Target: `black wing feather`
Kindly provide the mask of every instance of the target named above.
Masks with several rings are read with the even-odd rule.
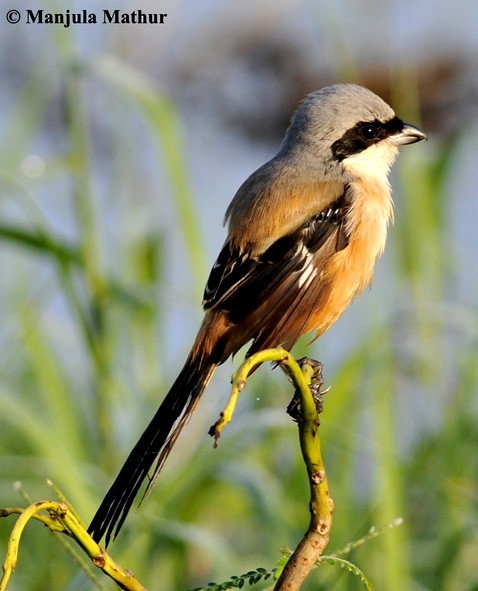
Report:
[[[336,251],[346,247],[348,240],[343,222],[349,206],[346,190],[340,198],[325,210],[310,219],[299,228],[280,238],[258,256],[251,256],[249,252],[240,251],[229,242],[225,244],[210,274],[205,291],[203,305],[206,310],[216,306],[227,312],[231,322],[237,323],[256,310],[261,303],[292,275],[300,274],[304,269],[310,255],[315,255],[333,233],[337,233]]]

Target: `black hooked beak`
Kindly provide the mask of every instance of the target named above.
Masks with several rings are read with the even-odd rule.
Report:
[[[410,144],[418,142],[424,140],[428,139],[425,133],[415,126],[410,124],[405,123],[402,130],[390,136],[390,141],[394,144],[398,146]]]

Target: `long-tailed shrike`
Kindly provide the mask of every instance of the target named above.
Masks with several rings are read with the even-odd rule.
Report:
[[[354,298],[371,282],[375,263],[385,246],[387,231],[393,212],[388,173],[401,145],[415,143],[427,137],[419,128],[404,123],[382,99],[367,89],[351,84],[326,87],[307,96],[296,110],[278,153],[249,177],[238,190],[226,212],[227,238],[211,271],[204,293],[204,319],[184,366],[156,413],[128,457],[88,528],[97,542],[106,534],[106,544],[117,535],[142,484],[155,461],[154,476],[160,471],[181,430],[193,412],[215,369],[245,344],[252,341],[248,355],[266,348],[281,346],[290,350],[302,334],[312,332],[319,336],[335,322]]]

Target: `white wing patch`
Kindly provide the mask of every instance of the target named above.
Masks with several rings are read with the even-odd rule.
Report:
[[[314,267],[313,262],[314,257],[303,244],[301,250],[306,253],[305,258],[305,265],[302,271],[298,280],[298,286],[301,290],[304,286],[308,287],[314,278],[317,274],[317,268]]]

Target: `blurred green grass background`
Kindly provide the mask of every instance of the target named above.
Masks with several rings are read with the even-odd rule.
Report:
[[[190,294],[183,302],[192,338],[200,317],[198,303],[211,260],[189,179],[183,122],[175,104],[141,71],[112,56],[98,55],[81,61],[72,32],[58,28],[51,32],[56,49],[54,74],[41,67],[42,56],[21,84],[2,131],[0,148],[2,308],[0,487],[0,507],[23,504],[12,484],[18,480],[34,501],[55,496],[44,481],[51,478],[88,522],[121,463],[182,364],[186,351],[171,351],[167,327],[171,291],[167,271],[170,251],[181,248]],[[401,516],[405,522],[358,548],[350,555],[378,590],[478,591],[478,537],[477,306],[461,302],[454,289],[457,255],[450,237],[447,184],[462,137],[459,133],[452,140],[403,150],[394,180],[397,219],[388,242],[385,315],[371,316],[365,333],[342,348],[345,352],[328,369],[328,340],[298,349],[324,361],[326,382],[332,385],[322,420],[322,442],[332,495],[336,505],[330,552]],[[307,524],[307,486],[294,425],[284,413],[291,392],[281,376],[264,368],[254,376],[241,398],[237,415],[214,451],[206,432],[228,394],[230,364],[208,389],[199,411],[182,436],[155,489],[138,513],[134,511],[110,553],[151,591],[188,589],[260,566],[271,568],[280,557],[279,547],[296,545]],[[62,591],[114,588],[97,574],[94,582],[43,527],[32,523],[24,534],[19,564],[9,589]],[[61,96],[61,143],[40,162],[26,159],[44,121],[54,94]],[[420,114],[413,67],[391,72],[394,106],[405,120],[418,123]],[[101,160],[90,108],[92,87],[104,104],[102,133],[110,154],[107,187],[98,181],[96,169]],[[361,590],[361,582],[329,565],[312,574],[304,589]],[[142,189],[142,179],[151,175],[144,160],[144,150],[153,151],[162,171],[154,207]],[[154,219],[167,199],[174,213],[175,235],[155,229]],[[13,520],[0,520],[0,552],[4,553]],[[51,217],[33,197],[40,186],[48,194]],[[147,233],[134,232],[136,218],[154,217]],[[145,147],[134,137],[138,120],[149,143]],[[360,81],[351,60],[341,68]]]

